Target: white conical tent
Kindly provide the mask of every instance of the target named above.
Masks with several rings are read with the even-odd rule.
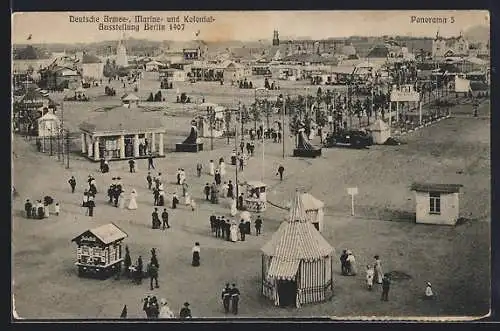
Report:
[[[276,305],[280,305],[280,284],[284,281],[294,282],[296,288],[296,306],[306,303],[323,301],[331,295],[333,290],[332,263],[333,248],[329,244],[316,229],[312,223],[307,220],[306,211],[302,200],[301,193],[297,192],[292,202],[288,220],[284,221],[268,243],[262,247],[263,256],[262,260],[263,294],[274,300]]]

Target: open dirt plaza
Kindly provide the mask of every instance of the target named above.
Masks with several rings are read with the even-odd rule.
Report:
[[[213,181],[207,172],[209,160],[228,159],[235,143],[227,144],[224,138],[216,139],[214,151],[210,151],[209,139],[204,139],[205,151],[197,153],[167,153],[165,158],[155,159],[156,172],[162,172],[168,194],[181,191],[175,183],[175,170],[185,168],[191,193],[198,206],[194,212],[185,206],[169,211],[171,230],[151,230],[152,195],[146,184],[147,160],[138,160],[136,173],[129,173],[127,161],[110,162],[110,173],[103,174],[98,171],[99,163],[92,163],[76,153],[78,141],[68,169],[55,156],[37,153],[34,142],[19,136],[13,136],[13,185],[19,194],[13,201],[12,241],[13,267],[13,291],[16,313],[23,318],[118,318],[123,306],[128,305],[128,318],[145,318],[141,301],[147,293],[166,299],[176,314],[185,301],[189,302],[194,317],[225,317],[219,294],[226,282],[236,282],[241,292],[239,317],[384,316],[481,316],[489,313],[490,291],[490,103],[480,104],[478,118],[473,118],[470,104],[453,107],[451,117],[402,137],[404,144],[397,146],[372,146],[367,151],[336,148],[324,149],[321,158],[307,159],[290,157],[294,139],[286,139],[286,159],[282,159],[282,145],[266,141],[265,150],[264,181],[268,186],[268,208],[263,214],[263,235],[256,237],[253,233],[243,242],[232,243],[213,237],[210,232],[209,216],[213,214],[229,216],[229,201],[223,199],[217,206],[204,201],[203,184]],[[288,214],[283,208],[292,197],[296,187],[306,191],[325,202],[324,238],[336,249],[334,272],[334,297],[321,304],[305,305],[299,309],[278,308],[261,296],[261,249]],[[148,263],[151,248],[156,248],[160,266],[159,275],[160,288],[150,292],[148,278],[139,286],[124,278],[101,280],[79,278],[75,264],[76,246],[71,239],[86,230],[113,221],[130,236],[123,242],[129,247],[133,264],[139,255]],[[410,219],[416,205],[409,185],[415,181],[462,184],[459,209],[463,220],[454,227],[416,224]],[[368,292],[365,285],[364,265],[372,262],[374,254],[380,255],[385,271],[408,275],[402,279],[393,279],[388,302],[380,302],[380,286]],[[96,108],[119,104],[120,89],[117,84],[117,98],[98,97],[96,101],[65,106],[66,125],[74,132],[83,120],[92,116]],[[115,176],[120,176],[126,192],[137,189],[138,210],[115,209],[107,203],[106,189]],[[61,214],[41,220],[26,219],[23,215],[24,199],[36,200],[49,195],[61,204]],[[164,147],[168,150],[187,136],[193,112],[187,109],[176,116],[165,116],[167,136]],[[88,174],[95,175],[98,191],[94,218],[87,217],[81,203]],[[354,252],[360,273],[353,277],[341,276],[338,256],[346,247]],[[248,180],[260,180],[262,175],[261,145],[257,143],[256,152],[241,176]],[[198,92],[197,98],[204,96],[207,102],[231,103],[241,91],[227,85],[226,90],[235,89],[234,96],[218,89],[219,96]],[[191,249],[195,241],[201,244],[201,267],[191,267]],[[356,217],[350,216],[351,201],[345,189],[354,186],[360,188],[355,200]],[[426,281],[432,282],[436,297],[433,301],[422,300]],[[138,96],[144,98],[158,87],[141,86]],[[72,195],[67,181],[73,174],[77,181],[77,191]],[[281,163],[285,168],[284,180],[280,182],[275,170]],[[205,168],[201,178],[196,177],[196,162],[202,162]],[[234,179],[234,167],[229,165],[226,180]],[[95,95],[103,94],[103,86],[95,89]],[[175,87],[168,99],[175,102]],[[181,88],[190,96],[189,85]],[[253,99],[253,91],[248,91],[247,99]]]

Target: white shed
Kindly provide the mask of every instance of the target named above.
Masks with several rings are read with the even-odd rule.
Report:
[[[445,225],[455,225],[459,216],[459,195],[462,184],[439,184],[417,183],[412,183],[411,190],[415,192],[416,212],[416,223]]]
[[[58,117],[52,113],[48,112],[48,113],[38,119],[38,136],[41,137],[53,137],[58,135],[59,133],[60,125],[60,121]]]
[[[384,144],[390,136],[390,128],[383,120],[379,119],[377,119],[369,128],[372,137],[375,144]]]
[[[303,193],[301,196],[303,204],[306,214],[307,220],[312,223],[319,232],[322,232],[323,228],[323,223],[324,213],[323,209],[324,207],[324,203],[308,193]]]

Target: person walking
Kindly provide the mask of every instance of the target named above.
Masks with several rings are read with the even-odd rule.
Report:
[[[162,221],[162,229],[165,230],[166,228],[170,228],[170,226],[168,222],[169,216],[169,215],[166,208],[164,208],[164,210],[161,215]]]
[[[245,241],[246,229],[246,228],[245,224],[243,220],[241,220],[239,226],[238,225],[240,236],[241,241]]]
[[[200,266],[200,251],[201,251],[199,242],[196,242],[194,247],[192,249],[192,266],[196,267]]]
[[[190,309],[189,307],[189,303],[187,302],[185,302],[183,307],[180,311],[179,315],[180,319],[190,319],[192,318],[192,314]]]
[[[70,176],[72,177],[68,180],[68,182],[71,188],[71,193],[74,193],[75,192],[76,184],[76,180],[74,176]]]
[[[366,268],[366,276],[367,287],[370,292],[373,288],[374,273],[374,269],[369,265],[367,265]]]
[[[26,218],[27,217],[29,219],[31,218],[32,210],[33,206],[29,199],[27,199],[25,205]]]
[[[388,274],[384,274],[382,281],[382,291],[381,300],[384,301],[388,301],[388,296],[390,288],[391,282]]]
[[[158,229],[159,227],[159,223],[160,223],[159,219],[158,210],[157,208],[154,208],[154,211],[152,213],[152,229]]]
[[[167,304],[167,303],[166,299],[162,298],[160,301],[160,305],[161,305],[159,314],[159,318],[162,319],[170,319],[175,318],[175,315]]]
[[[261,232],[262,222],[263,222],[260,215],[259,215],[255,221],[255,225],[254,225],[256,230],[256,234],[257,236],[261,234]]]
[[[348,250],[344,249],[340,257],[341,267],[341,274],[343,275],[347,275],[348,272],[347,267],[347,258],[348,256],[347,251]]]
[[[225,287],[222,291],[221,299],[222,299],[224,310],[226,314],[229,313],[230,308],[231,296],[231,291],[230,284],[226,282]]]
[[[155,169],[153,161],[153,157],[151,153],[149,153],[148,156],[148,170],[152,169],[150,168]]]
[[[238,314],[239,304],[240,291],[239,290],[236,286],[237,285],[233,283],[232,285],[231,292],[231,304],[232,312],[235,316],[236,315]]]
[[[151,261],[148,266],[148,273],[150,277],[150,290],[153,290],[153,281],[155,284],[155,288],[159,288],[158,279],[158,266],[154,262],[152,257]]]
[[[285,169],[284,168],[282,165],[278,165],[280,166],[278,167],[276,175],[280,174],[279,175],[280,177],[280,181],[284,180],[283,179],[283,174]]]
[[[206,183],[205,187],[204,185],[204,192],[206,199],[206,201],[210,201],[210,187],[209,183]]]
[[[132,159],[128,161],[129,165],[129,172],[131,173],[135,173],[135,161],[136,160]]]
[[[148,189],[151,190],[153,180],[152,179],[151,174],[149,171],[146,178],[148,185]]]
[[[383,270],[381,265],[381,261],[378,254],[374,256],[375,261],[373,267],[374,265],[374,278],[376,283],[381,284],[382,284],[383,278]]]
[[[432,286],[430,282],[428,282],[427,281],[425,290],[425,294],[424,298],[428,300],[432,299],[434,296],[433,289],[432,291]]]
[[[196,169],[197,171],[197,176],[200,177],[201,177],[202,169],[203,167],[201,163],[197,163]]]

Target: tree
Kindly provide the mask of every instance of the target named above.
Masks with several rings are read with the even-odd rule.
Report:
[[[260,121],[261,117],[260,111],[257,103],[255,103],[250,106],[250,117],[253,119],[254,123],[254,129],[257,130],[257,122]]]
[[[226,109],[224,114],[224,118],[226,129],[227,144],[231,143],[230,142],[229,140],[230,138],[230,125],[232,118],[232,113],[230,109]]]

